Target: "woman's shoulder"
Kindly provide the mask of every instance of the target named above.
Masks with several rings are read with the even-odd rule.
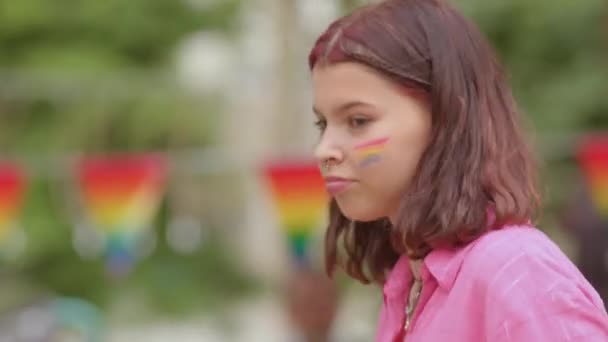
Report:
[[[521,225],[517,226],[507,226],[487,233],[472,243],[463,261],[462,269],[463,273],[467,273],[482,285],[496,287],[506,286],[515,279],[536,282],[553,282],[565,279],[586,282],[578,269],[560,248],[542,231],[532,225]]]
[[[473,281],[475,289],[492,297],[512,296],[514,290],[518,292],[516,296],[533,297],[537,300],[543,298],[550,298],[551,293],[556,290],[562,291],[566,288],[582,290],[588,298],[597,304],[601,302],[597,293],[566,254],[542,231],[530,224],[520,226],[508,226],[488,233],[481,237],[473,243],[463,261],[461,275]]]
[[[513,340],[531,341],[536,340],[559,340],[565,336],[606,336],[608,325],[602,300],[572,262],[546,234],[533,226],[509,226],[490,232],[473,242],[462,264],[461,279],[467,279],[468,286],[485,307],[486,327],[491,340],[502,340],[497,336],[518,337]],[[571,322],[565,327],[555,322]]]
[[[490,231],[471,243],[465,262],[474,263],[478,266],[482,266],[502,268],[511,263],[516,263],[521,259],[529,260],[532,259],[540,259],[557,263],[562,263],[571,264],[568,258],[562,251],[546,234],[536,227],[531,225],[506,225],[504,227]]]

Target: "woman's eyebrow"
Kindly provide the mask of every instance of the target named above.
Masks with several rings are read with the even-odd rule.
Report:
[[[368,107],[372,106],[371,104],[358,100],[352,100],[354,101],[349,101],[342,104],[334,111],[337,112],[344,112],[355,107],[362,106],[368,106]],[[312,110],[317,116],[321,117],[325,116],[323,114],[317,107],[313,106]]]

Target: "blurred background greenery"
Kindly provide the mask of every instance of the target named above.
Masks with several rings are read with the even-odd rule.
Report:
[[[263,41],[284,38],[283,32],[303,35],[286,37],[304,43],[275,44],[266,57],[268,64],[297,65],[297,74],[278,78],[286,82],[309,82],[305,73],[306,49],[327,22],[316,18],[289,21],[302,8],[302,1],[290,0],[265,1],[217,0],[108,0],[104,1],[38,0],[0,0],[0,151],[4,158],[25,164],[30,178],[21,224],[29,244],[18,258],[1,262],[0,308],[7,310],[39,296],[54,295],[82,298],[120,318],[123,309],[128,317],[175,315],[182,317],[202,312],[215,315],[231,303],[264,291],[269,283],[243,264],[232,240],[241,233],[234,216],[240,216],[250,199],[240,187],[252,174],[237,167],[197,173],[197,164],[216,166],[222,162],[202,160],[207,155],[196,152],[223,147],[225,117],[233,117],[234,134],[250,137],[245,116],[256,114],[245,111],[235,114],[234,98],[241,95],[230,89],[192,89],[180,75],[180,49],[189,38],[206,31],[221,37],[227,46],[242,46],[250,12],[261,15],[257,25],[274,24],[276,36],[258,36],[255,51],[267,49]],[[515,93],[530,123],[542,161],[545,192],[545,227],[568,249],[555,215],[574,187],[577,172],[572,155],[576,140],[586,132],[608,129],[608,55],[608,3],[601,0],[512,0],[506,1],[458,0],[452,1],[475,20],[492,41],[510,73]],[[125,281],[113,282],[105,277],[102,261],[83,258],[72,247],[73,226],[78,219],[64,198],[71,179],[66,166],[73,156],[85,153],[156,151],[167,153],[179,166],[174,167],[170,186],[186,191],[169,191],[153,228],[159,238],[151,255]],[[180,210],[205,220],[205,237],[196,252],[185,254],[174,251],[163,237],[173,214]],[[331,7],[327,18],[348,11],[366,1],[346,0],[331,2],[311,1],[307,6]],[[252,87],[265,71],[286,72],[278,66],[253,75]],[[199,193],[194,206],[181,208],[194,192]],[[306,20],[316,23],[313,30],[303,33]],[[241,54],[237,58],[245,68],[250,55]],[[291,109],[303,117],[305,123],[310,114],[304,110]],[[265,131],[257,131],[251,140],[264,139]],[[270,88],[269,92],[290,90]],[[223,196],[209,195],[219,190]]]
[[[5,293],[24,291],[51,291],[60,295],[81,297],[105,308],[112,302],[113,296],[132,291],[145,298],[159,312],[182,313],[199,308],[211,308],[214,301],[232,298],[248,289],[252,280],[239,273],[233,255],[210,237],[197,253],[185,257],[177,255],[160,242],[154,253],[128,281],[111,287],[105,282],[102,261],[81,260],[72,247],[72,223],[56,196],[62,196],[62,177],[54,175],[54,167],[61,173],[61,157],[69,153],[143,151],[164,151],[206,146],[215,139],[216,122],[222,103],[217,98],[191,95],[180,88],[174,69],[177,47],[184,37],[196,31],[217,30],[233,35],[238,24],[240,1],[226,0],[199,7],[183,1],[148,0],[142,1],[115,0],[99,2],[26,0],[27,1],[0,1],[0,149],[4,157],[25,162],[32,177],[27,194],[22,224],[28,235],[28,251],[19,261],[3,264],[12,285]],[[156,229],[162,236],[169,204],[164,203]],[[19,300],[12,295],[6,301]]]

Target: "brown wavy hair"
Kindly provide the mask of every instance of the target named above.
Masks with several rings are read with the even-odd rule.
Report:
[[[371,222],[352,222],[345,217],[334,200],[330,204],[330,218],[325,240],[326,268],[329,275],[334,273],[336,266],[341,266],[351,276],[365,283],[372,281],[384,283],[386,271],[391,269],[400,255],[405,254],[412,258],[423,258],[434,248],[463,246],[491,229],[497,229],[508,223],[525,223],[534,218],[540,205],[536,176],[536,162],[523,136],[517,107],[502,67],[491,47],[477,28],[450,5],[441,0],[387,0],[361,8],[333,23],[318,39],[308,57],[311,71],[316,65],[353,61],[372,67],[385,76],[411,89],[425,92],[431,105],[432,118],[431,141],[420,161],[410,188],[402,196],[398,221],[392,227],[386,218]]]

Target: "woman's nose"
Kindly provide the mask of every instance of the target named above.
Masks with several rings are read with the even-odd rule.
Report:
[[[330,161],[333,163],[339,163],[342,161],[344,154],[338,143],[334,137],[326,131],[322,136],[318,144],[315,149],[314,155],[320,166]]]

